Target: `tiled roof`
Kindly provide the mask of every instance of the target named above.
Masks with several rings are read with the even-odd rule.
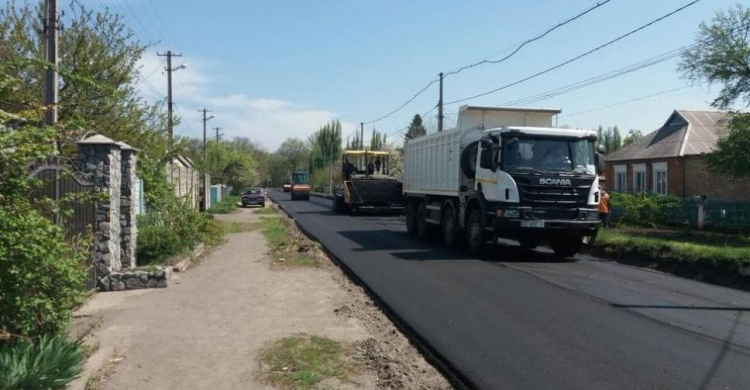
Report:
[[[711,152],[715,149],[717,141],[723,130],[722,121],[727,116],[724,112],[710,111],[675,110],[662,127],[625,148],[610,154],[605,158],[609,161],[635,160],[673,157],[691,155],[698,155]]]

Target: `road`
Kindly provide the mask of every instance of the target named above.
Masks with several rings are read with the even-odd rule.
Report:
[[[750,383],[750,294],[581,255],[576,262],[559,262],[546,250],[527,252],[509,244],[490,249],[477,260],[461,249],[450,249],[437,242],[420,241],[407,235],[402,219],[393,217],[340,215],[330,212],[330,200],[313,198],[309,201],[290,201],[288,194],[271,191],[269,195],[368,287],[403,323],[470,387],[492,389],[748,389]]]

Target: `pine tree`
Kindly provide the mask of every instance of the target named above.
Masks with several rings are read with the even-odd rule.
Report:
[[[408,128],[407,132],[405,136],[406,140],[411,139],[426,135],[427,131],[423,124],[423,120],[419,114],[416,114],[413,118]]]

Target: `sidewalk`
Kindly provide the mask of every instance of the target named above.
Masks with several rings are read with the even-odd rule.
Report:
[[[89,360],[89,365],[105,364],[114,357],[122,357],[98,388],[112,390],[140,388],[157,389],[270,389],[258,377],[257,352],[267,344],[283,337],[298,333],[323,336],[344,342],[360,342],[371,337],[359,319],[337,316],[333,313],[347,294],[325,269],[311,268],[273,270],[270,266],[264,239],[259,231],[230,234],[227,243],[215,249],[198,265],[184,274],[176,275],[174,282],[169,288],[96,294],[76,315],[81,316],[102,316],[102,328],[96,333],[101,347]],[[363,371],[338,388],[375,388],[377,379],[373,372]],[[258,218],[251,210],[243,209],[236,213],[217,217],[221,219],[242,222],[252,222]]]

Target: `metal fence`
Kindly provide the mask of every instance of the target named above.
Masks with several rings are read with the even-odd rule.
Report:
[[[704,224],[704,228],[713,230],[724,231],[750,231],[750,201],[742,201],[715,199],[710,198],[703,201],[696,197],[680,198],[676,206],[663,211],[666,215],[666,225],[681,226],[698,227],[699,223],[699,214],[701,201],[703,202]],[[622,218],[624,212],[622,208],[614,204],[611,209],[611,218],[615,220]]]
[[[28,195],[31,200],[39,200],[47,198],[58,201],[71,194],[82,193],[88,193],[94,190],[94,184],[90,176],[81,173],[73,163],[63,157],[53,157],[36,164],[30,168],[30,175],[40,180],[42,184]],[[63,217],[42,206],[44,202],[33,202],[41,207],[37,209],[44,216],[64,228],[66,236],[69,240],[84,238],[91,238],[92,232],[92,227],[95,222],[95,205],[93,201],[77,199],[66,206],[70,208],[73,213]],[[86,261],[87,277],[83,286],[86,291],[95,290],[97,282],[97,273],[92,257],[88,256]]]

